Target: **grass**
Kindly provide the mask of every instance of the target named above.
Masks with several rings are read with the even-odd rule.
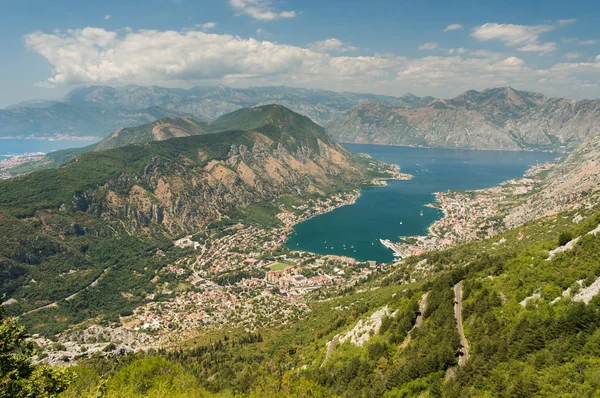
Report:
[[[286,264],[278,262],[273,264],[268,267],[271,270],[282,270],[292,265],[289,264]]]

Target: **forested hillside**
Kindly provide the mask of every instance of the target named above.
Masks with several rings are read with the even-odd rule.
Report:
[[[126,391],[128,396],[147,396],[161,392],[176,396],[209,396],[230,396],[235,392],[257,397],[302,396],[390,396],[474,397],[485,396],[518,397],[593,396],[600,387],[600,303],[598,291],[600,236],[596,235],[600,221],[600,207],[594,205],[536,221],[491,239],[411,258],[396,264],[385,274],[331,296],[313,297],[310,314],[293,324],[252,333],[233,329],[195,337],[186,344],[156,352],[139,353],[116,359],[83,361],[76,369],[79,378],[65,396],[72,397],[95,390],[108,374],[108,381],[103,386],[108,396],[117,396]],[[467,349],[462,348],[454,308],[460,301]],[[352,329],[363,345],[354,344],[347,333]],[[569,250],[565,244],[577,237],[581,237]],[[458,362],[462,352],[468,359]],[[371,322],[382,314],[379,322]],[[587,203],[598,201],[596,196]]]

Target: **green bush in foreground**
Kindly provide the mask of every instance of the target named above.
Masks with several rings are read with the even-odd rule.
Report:
[[[71,380],[71,376],[69,372],[63,369],[52,368],[42,365],[36,366],[31,363],[31,358],[35,353],[34,343],[26,340],[27,336],[23,327],[19,325],[16,319],[4,315],[4,307],[0,305],[0,397],[10,397],[14,398],[29,397],[43,398],[50,397],[55,397],[61,392],[67,389]]]

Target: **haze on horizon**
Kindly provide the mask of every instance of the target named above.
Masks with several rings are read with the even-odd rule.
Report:
[[[7,23],[0,27],[0,45],[5,61],[0,67],[0,107],[33,98],[60,99],[70,90],[80,85],[102,85],[119,86],[130,84],[188,88],[197,85],[223,85],[242,87],[279,85],[399,96],[408,92],[450,99],[466,90],[505,86],[556,96],[576,99],[600,97],[600,3],[586,0],[568,2],[550,1],[534,6],[511,0],[500,4],[451,4],[438,0],[423,4],[403,4],[390,0],[376,2],[329,2],[325,5],[315,0],[207,0],[200,3],[187,0],[77,2],[72,0],[20,2],[9,0],[2,6]]]

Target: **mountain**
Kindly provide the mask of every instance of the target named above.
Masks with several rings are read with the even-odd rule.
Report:
[[[584,200],[600,190],[600,135],[596,135],[589,138],[557,165],[551,168],[544,179],[543,185],[532,195],[528,198],[527,202],[513,209],[504,221],[508,227],[513,227],[538,218],[566,210],[579,203],[579,206],[591,206],[596,202]]]
[[[172,138],[187,137],[206,133],[207,124],[202,122],[198,122],[190,118],[172,117],[167,117],[145,125],[120,129],[115,131],[94,146],[94,150],[98,151],[102,150],[111,149],[132,144],[143,144],[155,141],[160,141]]]
[[[330,121],[337,115],[364,100],[377,101],[390,105],[406,107],[421,106],[434,99],[430,97],[421,98],[410,94],[400,97],[350,93],[339,93],[322,90],[301,89],[286,87],[263,87],[247,89],[238,89],[221,86],[207,87],[194,87],[188,90],[163,88],[155,86],[147,87],[130,85],[125,87],[93,86],[74,89],[61,101],[43,101],[39,100],[27,101],[10,106],[0,111],[0,137],[47,137],[90,136],[103,137],[117,129],[135,126],[168,116],[190,116],[199,121],[212,121],[223,115],[245,107],[274,103],[278,103],[310,118],[320,124],[324,124]]]
[[[294,88],[282,86],[241,89],[220,86],[194,87],[188,90],[180,89],[171,89],[153,86],[149,87],[131,85],[123,87],[93,86],[76,89],[67,95],[66,101],[70,103],[80,103],[134,109],[152,106],[158,106],[199,117],[203,120],[214,120],[222,115],[244,107],[274,103],[278,103],[310,118],[318,124],[324,124],[330,121],[339,113],[362,101],[378,101],[393,106],[411,107],[424,105],[434,99],[430,97],[423,98],[408,94],[402,97],[396,97],[368,94],[344,93],[322,90]]]
[[[279,105],[267,105],[239,111],[221,120],[218,126],[236,129],[218,133],[195,135],[83,153],[58,168],[40,171],[0,182],[0,232],[8,244],[0,247],[0,291],[19,303],[10,307],[11,313],[21,313],[50,304],[52,309],[25,318],[32,330],[56,333],[72,324],[104,314],[124,314],[144,301],[157,267],[163,267],[176,256],[171,239],[198,232],[223,219],[236,223],[276,225],[282,224],[275,216],[281,206],[293,199],[302,203],[310,198],[319,198],[350,191],[370,182],[379,172],[370,168],[373,163],[350,153],[333,140],[322,128],[307,118]],[[165,138],[164,134],[178,135],[183,122],[197,133],[203,132],[204,125],[187,119],[170,119],[170,125],[162,121],[132,131],[141,133],[136,139]],[[109,274],[97,288],[84,288],[108,270]],[[134,298],[118,293],[131,290],[137,292]],[[71,301],[56,303],[70,295],[77,295]],[[166,253],[164,258],[155,256],[157,249]]]
[[[59,167],[75,157],[87,152],[105,150],[133,144],[137,145],[174,138],[237,130],[248,130],[261,128],[267,125],[276,125],[283,130],[285,134],[304,134],[304,131],[313,131],[316,124],[307,118],[294,117],[282,106],[267,105],[248,108],[244,108],[222,116],[212,123],[199,122],[187,117],[167,117],[144,125],[116,130],[98,143],[83,147],[54,151],[4,171],[11,176],[15,176],[45,169]],[[319,137],[325,141],[330,140],[329,136],[323,134]],[[325,131],[319,127],[319,131]]]
[[[163,117],[185,115],[180,113],[154,106],[137,109],[121,109],[100,107],[94,105],[80,104],[74,105],[67,102],[54,102],[47,106],[41,105],[14,107],[0,111],[0,137],[27,138],[58,138],[85,137],[102,137],[118,128],[128,127],[150,122]]]
[[[600,132],[600,100],[573,101],[559,98],[548,98],[540,94],[517,90],[506,87],[485,90],[481,92],[470,90],[450,100],[436,99],[424,106],[408,108],[387,106],[383,104],[370,102],[358,104],[327,125],[328,131],[341,142],[371,143],[377,144],[476,149],[569,151],[587,138]]]

